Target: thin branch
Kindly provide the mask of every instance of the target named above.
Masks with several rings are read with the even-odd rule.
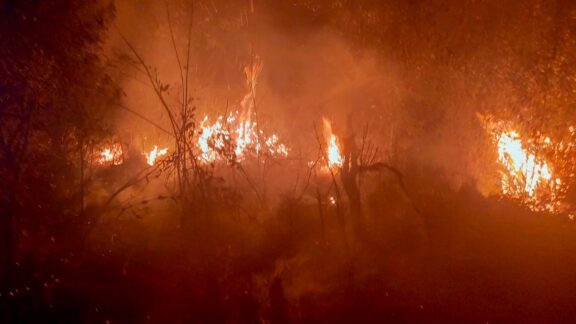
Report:
[[[175,135],[164,128],[148,118],[137,112],[121,104],[118,104],[117,106],[133,114],[147,122],[154,126],[160,130],[173,137]]]
[[[118,30],[119,34],[131,51],[136,57],[144,69],[155,92],[162,104],[170,119],[173,130],[175,136],[177,136],[179,127],[178,126],[177,121],[174,116],[168,104],[163,97],[161,89],[158,88],[157,82],[149,68],[142,57],[124,35]]]
[[[186,100],[187,100],[186,96],[187,94],[185,90],[184,91],[185,86],[185,82],[183,72],[183,70],[179,54],[177,48],[174,36],[171,20],[170,12],[169,8],[168,3],[167,1],[164,1],[165,4],[168,23],[169,30],[172,44],[178,65],[179,69],[180,75],[183,91],[183,104],[186,104]]]

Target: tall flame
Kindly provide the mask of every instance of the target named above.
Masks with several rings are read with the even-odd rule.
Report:
[[[343,164],[343,160],[340,148],[338,142],[337,136],[333,134],[332,129],[331,122],[327,119],[323,117],[324,133],[324,137],[326,141],[326,145],[327,149],[326,153],[328,168],[340,168]]]
[[[288,151],[285,145],[280,142],[276,134],[268,136],[259,128],[255,112],[255,98],[257,79],[262,70],[262,63],[257,57],[254,62],[244,69],[246,80],[247,92],[239,103],[239,109],[226,115],[219,115],[212,124],[207,116],[201,121],[197,145],[201,152],[200,159],[204,162],[214,162],[219,160],[239,162],[243,160],[249,155],[263,155],[284,157],[288,155]]]

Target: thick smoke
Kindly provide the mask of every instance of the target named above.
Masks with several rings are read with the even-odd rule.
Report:
[[[214,116],[236,108],[246,91],[243,69],[256,57],[262,60],[264,68],[257,86],[257,109],[262,127],[275,131],[291,149],[292,155],[312,160],[316,153],[315,123],[319,128],[322,115],[334,121],[336,132],[342,136],[350,132],[356,133],[358,142],[367,127],[368,138],[378,146],[380,159],[397,164],[401,169],[408,164],[416,164],[445,173],[448,181],[457,186],[480,176],[482,164],[478,162],[478,153],[485,145],[475,113],[475,106],[462,100],[447,100],[448,93],[463,90],[454,88],[460,74],[440,69],[438,62],[430,61],[432,66],[420,66],[420,60],[412,66],[387,53],[394,52],[396,44],[360,44],[332,23],[286,18],[294,12],[282,13],[282,7],[260,2],[200,2],[190,3],[181,1],[155,2],[123,1],[118,3],[116,28],[111,32],[110,47],[114,53],[129,53],[121,33],[157,73],[160,80],[170,86],[170,97],[175,105],[182,98],[181,77],[174,44],[182,67],[186,69],[187,30],[192,16],[189,70],[189,82],[198,120],[205,115]],[[142,70],[132,66],[122,76],[126,106],[168,128],[168,121]],[[125,113],[118,122],[118,128],[139,145],[147,146],[157,143],[169,144],[170,140],[162,131],[130,113]],[[131,65],[121,59],[120,66]],[[427,75],[435,77],[425,80]]]

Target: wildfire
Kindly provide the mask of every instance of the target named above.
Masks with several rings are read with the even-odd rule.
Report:
[[[229,113],[217,116],[212,122],[207,115],[200,123],[197,131],[192,138],[186,139],[191,141],[191,146],[197,148],[200,152],[197,157],[200,162],[210,163],[218,161],[229,162],[239,162],[251,157],[288,157],[288,147],[281,142],[278,134],[267,135],[258,125],[256,110],[256,86],[258,77],[262,69],[262,63],[257,57],[252,64],[244,69],[246,80],[247,91],[238,105],[237,109]],[[121,146],[114,146],[103,150],[98,160],[103,165],[110,163],[115,165],[123,163],[122,150]],[[168,148],[160,149],[155,145],[152,150],[143,154],[148,165],[154,165],[160,157],[168,153]]]
[[[101,165],[108,165],[110,164],[115,165],[119,165],[123,163],[123,153],[121,145],[116,144],[106,147],[101,150],[97,159],[97,163]]]
[[[158,149],[158,145],[155,145],[153,149],[148,153],[145,153],[146,158],[147,162],[148,165],[153,166],[156,162],[158,158],[167,154],[168,153],[168,149],[166,148],[162,149]]]
[[[545,211],[556,212],[560,203],[561,194],[563,189],[561,179],[554,176],[552,170],[547,161],[538,157],[533,153],[528,151],[523,145],[519,133],[515,131],[505,131],[497,134],[498,161],[506,170],[502,172],[501,185],[501,190],[504,195],[519,200],[535,211]],[[550,144],[550,139],[546,138],[543,143]]]
[[[326,141],[326,155],[328,168],[338,168],[342,167],[343,163],[343,159],[342,157],[340,148],[338,144],[338,140],[337,136],[333,134],[331,124],[331,122],[325,118],[323,118],[324,132],[324,137]]]
[[[212,124],[207,116],[201,121],[197,145],[201,152],[200,159],[204,162],[226,161],[231,162],[240,162],[248,156],[263,156],[286,157],[288,153],[287,147],[281,142],[276,134],[268,136],[258,126],[255,110],[255,97],[257,80],[262,68],[262,63],[257,59],[253,64],[245,68],[247,92],[240,102],[239,109],[228,114],[218,116]]]
[[[274,134],[267,136],[262,130],[258,130],[258,126],[256,122],[251,122],[251,116],[234,111],[226,116],[222,115],[218,116],[212,124],[207,116],[203,120],[200,126],[200,134],[197,140],[197,145],[201,152],[201,160],[205,162],[213,162],[219,160],[240,162],[248,156],[261,155],[279,157],[286,157],[288,154],[288,150],[285,144],[281,143],[278,136]]]

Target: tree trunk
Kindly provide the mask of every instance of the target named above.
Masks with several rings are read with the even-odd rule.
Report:
[[[5,291],[8,287],[10,283],[11,273],[11,269],[13,258],[13,227],[14,209],[11,201],[6,201],[1,203],[0,204],[0,235],[2,240],[0,250],[0,291]]]
[[[349,201],[353,231],[356,235],[360,234],[364,229],[364,225],[362,208],[360,191],[357,183],[359,174],[358,159],[358,149],[355,143],[353,133],[352,135],[347,136],[344,142],[344,160],[341,175],[341,180]]]

